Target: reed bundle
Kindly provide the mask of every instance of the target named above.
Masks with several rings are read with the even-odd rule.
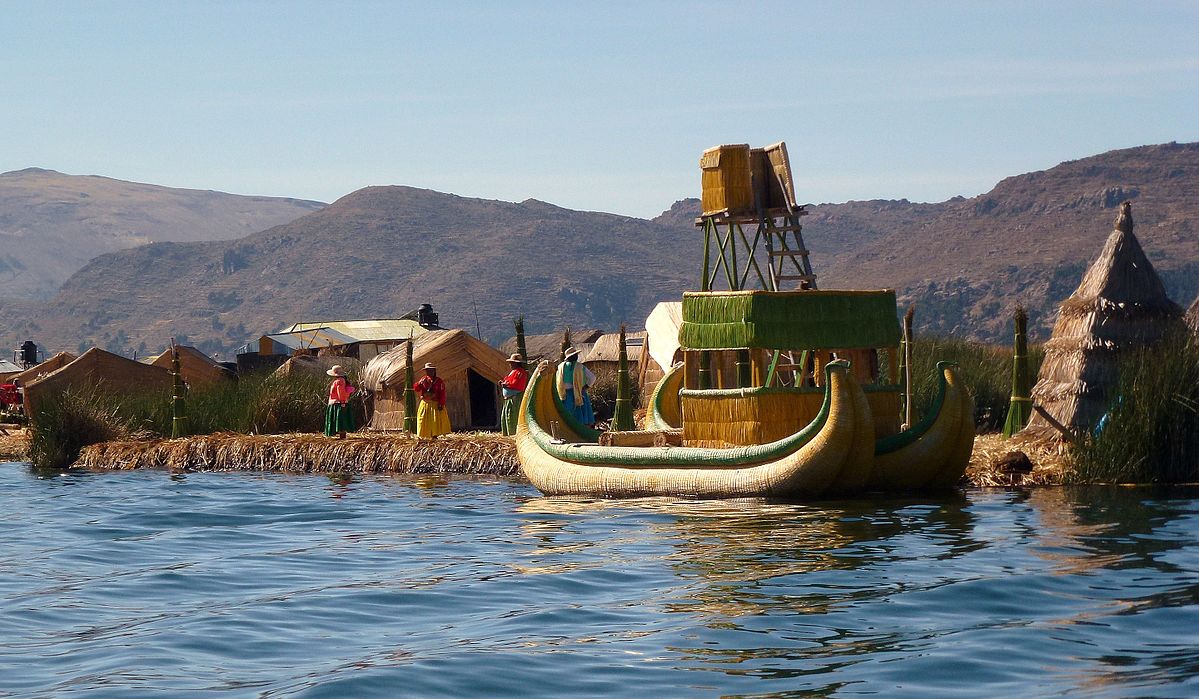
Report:
[[[311,434],[258,435],[218,434],[179,439],[109,441],[84,447],[75,467],[102,470],[123,470],[143,468],[207,471],[273,471],[295,473],[355,473],[470,474],[516,476],[519,470],[513,439],[490,433],[465,433],[446,435],[434,440],[420,440],[411,434],[358,435],[342,440]]]
[[[685,445],[716,448],[737,445],[762,444],[772,442],[797,432],[814,419],[823,400],[823,392],[795,393],[765,389],[750,389],[743,391],[732,389],[720,391],[706,391],[703,396],[684,393],[681,398]]]

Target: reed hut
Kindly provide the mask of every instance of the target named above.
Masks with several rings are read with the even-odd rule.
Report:
[[[235,379],[234,374],[194,347],[190,346],[180,345],[177,347],[180,361],[180,373],[185,383],[192,388],[211,385],[218,383]],[[148,362],[151,366],[156,366],[172,371],[172,353],[169,349]]]
[[[10,381],[14,379],[20,381],[22,385],[27,385],[43,376],[47,375],[68,364],[76,359],[77,355],[65,351],[57,353],[48,359],[40,363],[22,371],[11,378]]]
[[[643,403],[647,401],[660,380],[673,365],[683,359],[679,341],[679,330],[682,324],[682,303],[678,301],[658,303],[645,320],[646,336],[638,363],[638,382]]]
[[[362,365],[356,358],[331,355],[297,355],[287,360],[273,372],[272,377],[286,378],[296,375],[326,376],[328,371],[335,365],[340,365],[352,379],[362,371]]]
[[[1062,305],[1050,340],[1046,343],[1044,359],[1032,395],[1034,404],[1044,409],[1053,419],[1073,432],[1090,431],[1117,397],[1111,393],[1118,380],[1118,359],[1124,353],[1154,344],[1169,333],[1181,330],[1182,309],[1169,299],[1162,283],[1133,232],[1133,222],[1130,203],[1125,202],[1098,258],[1086,272],[1078,289]],[[1039,413],[1035,413],[1022,433],[1037,437],[1062,438],[1061,432]]]
[[[619,360],[619,333],[602,334],[587,353],[581,353],[582,360],[594,373],[607,372],[615,374],[618,368]],[[646,336],[645,332],[626,333],[626,344],[628,361],[632,363],[639,362]]]
[[[542,359],[552,362],[557,362],[561,359],[560,354],[564,330],[553,333],[526,336],[526,348],[528,355],[525,359],[528,366],[533,366]],[[602,330],[596,329],[571,330],[572,346],[580,351],[580,356],[586,356],[597,340],[604,334]],[[500,351],[509,355],[517,352],[516,343],[516,337],[511,337],[501,345]]]
[[[93,347],[65,365],[26,384],[25,389],[25,409],[27,415],[34,416],[38,403],[50,396],[69,390],[90,390],[119,395],[133,395],[168,391],[173,383],[169,371],[160,367],[149,365]]]
[[[422,375],[421,368],[427,363],[436,364],[438,376],[445,380],[447,397],[446,407],[453,429],[495,429],[498,425],[500,401],[498,383],[509,371],[506,355],[461,330],[431,330],[413,340],[413,361],[417,378]],[[406,343],[372,359],[363,370],[362,386],[374,396],[374,410],[370,420],[371,429],[388,430],[403,430],[406,350]]]

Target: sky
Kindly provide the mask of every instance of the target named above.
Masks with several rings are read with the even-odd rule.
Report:
[[[577,209],[652,218],[680,198],[699,196],[699,154],[716,144],[787,142],[801,202],[817,203],[880,198],[932,201],[984,193],[1002,178],[1119,148],[1199,137],[1199,1],[905,2],[474,2],[63,2],[0,0],[0,171],[37,167],[173,186],[331,201],[367,185],[400,184],[511,202],[534,198]]]

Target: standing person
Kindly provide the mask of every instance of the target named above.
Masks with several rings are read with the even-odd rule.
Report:
[[[594,384],[595,375],[579,361],[579,351],[572,347],[567,350],[564,356],[564,360],[557,369],[555,382],[558,396],[581,424],[594,428],[595,418],[588,389]]]
[[[335,365],[325,373],[334,377],[330,385],[328,402],[326,410],[325,429],[325,435],[331,437],[336,434],[339,439],[345,439],[347,432],[355,430],[353,415],[348,405],[349,398],[356,389],[349,383],[341,365]]]
[[[528,382],[529,375],[523,364],[523,358],[519,353],[511,355],[507,360],[512,370],[500,382],[501,389],[504,400],[500,419],[503,435],[514,435],[516,431],[521,401]]]
[[[427,362],[423,368],[426,375],[418,380],[413,387],[420,401],[417,412],[417,437],[434,439],[441,435],[452,431],[448,413],[445,408],[446,398],[445,381],[436,376],[436,365]]]

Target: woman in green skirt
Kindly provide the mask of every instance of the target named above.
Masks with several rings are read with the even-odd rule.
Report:
[[[348,403],[349,399],[355,388],[350,385],[341,365],[335,365],[325,373],[335,378],[330,385],[328,402],[326,410],[325,429],[325,435],[329,437],[336,435],[341,439],[345,439],[347,432],[355,430],[353,415]]]

